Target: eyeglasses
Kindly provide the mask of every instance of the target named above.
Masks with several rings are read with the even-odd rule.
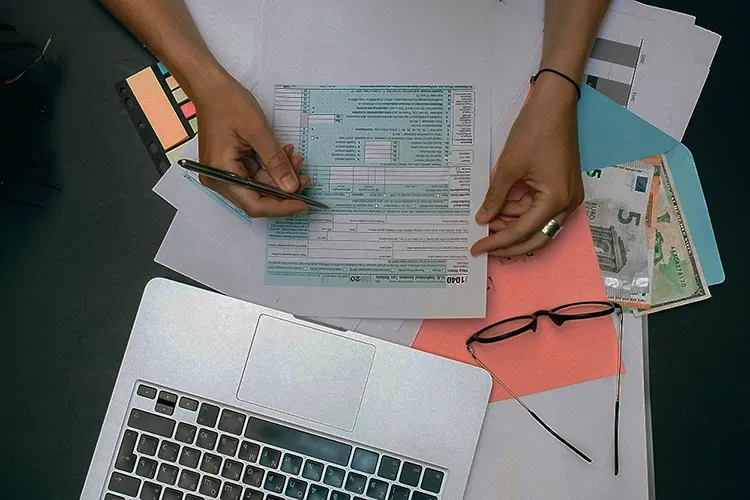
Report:
[[[530,315],[514,317],[497,322],[481,329],[468,338],[466,342],[467,350],[474,361],[491,375],[493,379],[517,402],[527,411],[534,420],[570,450],[588,463],[593,462],[590,458],[554,430],[525,403],[476,356],[473,343],[490,344],[509,339],[528,331],[536,331],[539,317],[546,316],[559,328],[569,321],[592,319],[616,314],[619,323],[618,340],[618,350],[616,380],[616,392],[614,408],[614,476],[619,475],[619,431],[623,330],[623,312],[621,306],[615,303],[591,301],[566,304],[550,310],[541,310]]]

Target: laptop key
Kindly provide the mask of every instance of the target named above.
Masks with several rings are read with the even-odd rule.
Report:
[[[222,488],[220,496],[220,500],[239,500],[242,494],[243,488],[239,485],[228,482],[225,482]]]
[[[197,430],[195,426],[181,422],[178,424],[177,429],[175,435],[175,439],[180,442],[187,444],[193,444]]]
[[[243,465],[239,462],[233,461],[235,460],[226,459],[223,466],[221,473],[222,477],[235,481],[239,481],[243,471]]]
[[[184,409],[191,411],[197,411],[199,403],[195,400],[191,398],[185,397],[181,397],[179,402],[179,406]]]
[[[159,441],[159,440],[150,436],[145,435],[141,435],[138,445],[137,449],[139,453],[144,454],[151,456],[155,456]]]
[[[322,477],[324,467],[323,464],[313,461],[308,459],[305,463],[302,474],[304,478],[314,481],[320,481]]]
[[[156,397],[157,391],[155,388],[141,384],[136,391],[138,395],[149,399],[153,399]]]
[[[219,479],[207,476],[203,476],[200,486],[199,493],[210,497],[215,499],[218,495],[221,482]]]
[[[414,490],[411,500],[437,500],[437,497],[421,492],[415,491]]]
[[[286,453],[282,461],[281,469],[282,471],[290,474],[297,475],[300,473],[300,469],[302,465],[302,458],[297,456]]]
[[[171,419],[137,409],[132,409],[128,421],[128,426],[136,429],[158,435],[164,437],[171,438],[176,422]]]
[[[430,468],[426,468],[422,479],[421,486],[422,489],[435,493],[439,493],[441,488],[442,482],[444,477],[444,473]]]
[[[288,482],[287,487],[284,494],[288,497],[299,499],[303,499],[307,488],[307,483],[298,479],[290,478]]]
[[[159,468],[157,476],[157,481],[170,485],[174,485],[177,480],[179,470],[175,467],[167,464],[162,464]]]
[[[197,420],[198,424],[208,427],[214,427],[217,421],[219,413],[219,408],[211,404],[203,403],[200,409]]]
[[[196,468],[200,462],[201,452],[195,449],[187,447],[183,447],[179,462],[181,465],[192,468]]]
[[[208,453],[204,453],[203,459],[201,463],[200,469],[204,472],[215,475],[218,475],[222,460],[221,457]]]
[[[199,474],[186,470],[182,470],[179,480],[178,485],[180,488],[185,489],[191,491],[195,491],[198,487],[199,482],[200,478]]]
[[[239,446],[239,439],[226,435],[222,435],[219,440],[218,446],[216,451],[222,454],[229,456],[234,456]]]
[[[367,478],[364,476],[356,473],[350,472],[347,477],[345,488],[349,492],[360,494],[364,493],[367,482]]]
[[[387,500],[409,500],[410,490],[404,487],[397,485],[391,485],[390,493]]]
[[[383,456],[381,460],[380,466],[378,470],[378,476],[379,476],[392,481],[395,481],[397,477],[401,462],[399,459],[394,458],[387,456]]]
[[[342,487],[344,481],[345,471],[336,467],[328,466],[325,475],[323,482],[328,485],[338,488]]]
[[[311,485],[306,500],[327,500],[329,491],[327,488],[317,485]]]
[[[377,479],[371,479],[368,486],[367,491],[367,496],[374,499],[379,500],[385,500],[388,489],[388,483]]]
[[[177,460],[179,454],[180,446],[175,443],[170,442],[165,440],[162,443],[159,450],[158,457],[163,460],[174,462]]]
[[[242,482],[250,486],[256,487],[260,486],[263,480],[264,474],[264,470],[257,467],[247,466],[243,477]]]
[[[257,490],[252,489],[250,488],[246,488],[245,492],[242,498],[242,500],[263,500],[263,493]]]
[[[187,494],[185,498],[185,500],[204,500],[204,499],[196,495],[191,494]]]
[[[256,444],[247,441],[243,441],[239,449],[238,458],[250,462],[256,462],[260,451],[260,446]]]
[[[141,457],[138,462],[136,469],[136,474],[139,476],[151,479],[155,476],[158,464],[155,460],[149,459],[145,457]]]
[[[286,481],[286,477],[278,473],[269,472],[266,476],[264,484],[264,489],[271,492],[281,494],[284,490],[284,486]]]
[[[105,494],[104,500],[125,500],[124,497],[118,496],[120,495],[115,495],[110,493],[106,493],[108,494]]]
[[[218,438],[218,434],[216,432],[204,429],[202,429],[198,432],[198,436],[196,442],[196,446],[209,450],[213,450],[216,444]]]
[[[351,463],[351,468],[368,474],[372,474],[375,472],[379,456],[377,453],[376,453],[359,448],[356,448]]]
[[[161,495],[162,490],[162,486],[154,483],[148,482],[144,482],[143,486],[141,490],[140,499],[143,500],[159,500]]]
[[[136,456],[134,453],[138,434],[131,430],[126,430],[123,436],[114,467],[119,470],[132,473],[136,464]]]
[[[221,418],[218,426],[221,431],[237,435],[241,435],[244,429],[246,419],[245,415],[229,410],[224,409],[222,412]]]
[[[275,469],[278,467],[281,455],[280,451],[265,447],[261,455],[260,460],[260,464],[263,466]]]
[[[161,500],[182,500],[183,498],[183,493],[177,490],[169,488],[166,488],[164,492]]]
[[[113,472],[108,485],[108,489],[114,492],[123,494],[127,496],[134,497],[137,495],[141,484],[141,480],[134,477],[124,475],[117,472]]]
[[[351,500],[351,496],[348,494],[339,491],[335,491],[331,493],[331,495],[330,500]]]
[[[164,494],[161,498],[161,500],[182,500],[182,492],[180,491],[174,490],[171,488],[166,488],[168,489],[164,490]]]
[[[408,462],[405,462],[398,482],[414,487],[418,486],[422,470],[422,466]]]

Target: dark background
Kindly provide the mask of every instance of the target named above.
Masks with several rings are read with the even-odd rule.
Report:
[[[45,210],[4,205],[0,213],[0,377],[5,387],[0,399],[0,499],[78,499],[144,285],[154,275],[182,279],[152,261],[171,220],[174,210],[150,191],[158,175],[113,89],[114,83],[153,62],[150,54],[93,0],[5,0],[0,5],[0,22],[11,22],[41,46],[50,32],[56,35],[49,55],[59,68],[60,87],[49,93],[52,115],[45,141],[54,153],[49,178],[62,188],[61,194],[44,197]],[[746,310],[749,283],[747,251],[748,144],[747,105],[748,9],[745,1],[668,0],[651,3],[696,15],[699,24],[724,36],[707,83],[684,140],[695,155],[727,274],[726,284],[712,288],[713,299],[682,309],[661,313],[650,318],[650,373],[656,489],[657,499],[716,498],[748,498],[747,476],[750,417],[748,410],[747,365],[750,359]],[[0,108],[0,132],[7,133],[9,127]]]

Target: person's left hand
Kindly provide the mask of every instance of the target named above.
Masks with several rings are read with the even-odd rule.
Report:
[[[485,253],[499,257],[509,257],[527,254],[541,248],[551,239],[540,231],[552,218],[562,226],[565,219],[583,200],[584,195],[578,147],[575,87],[553,74],[542,74],[536,84],[531,96],[514,123],[505,146],[497,162],[493,178],[484,202],[476,216],[478,224],[489,224],[490,235],[476,242],[470,251],[475,255]],[[519,181],[525,183],[531,191],[517,200],[506,200],[511,188]]]

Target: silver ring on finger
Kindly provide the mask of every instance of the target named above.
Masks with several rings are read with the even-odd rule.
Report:
[[[541,233],[553,240],[562,228],[562,225],[558,223],[555,219],[551,219],[541,230]]]

